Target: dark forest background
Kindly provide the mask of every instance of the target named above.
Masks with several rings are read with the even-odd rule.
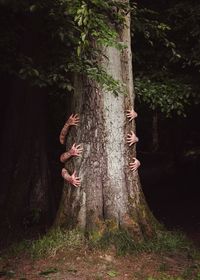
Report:
[[[77,48],[79,44],[79,31],[73,27],[73,6],[77,1],[70,5],[60,1],[27,1],[19,1],[0,1],[0,28],[1,32],[0,47],[0,86],[1,90],[0,105],[0,175],[1,179],[0,200],[1,241],[5,242],[3,235],[9,239],[25,233],[34,235],[46,231],[53,222],[60,200],[63,183],[60,173],[59,157],[64,148],[59,143],[59,133],[67,117],[72,113],[68,105],[73,87],[72,80],[72,72],[83,71]],[[200,154],[199,100],[200,42],[200,4],[196,1],[144,1],[132,2],[132,42],[134,77],[134,83],[136,94],[136,110],[139,115],[137,119],[137,133],[140,140],[137,146],[138,157],[142,163],[140,174],[144,192],[151,209],[160,222],[171,228],[183,229],[195,238],[200,233],[199,188]]]

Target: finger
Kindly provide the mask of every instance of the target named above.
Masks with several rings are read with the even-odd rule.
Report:
[[[73,183],[73,186],[78,187],[79,187],[79,184]]]
[[[76,187],[79,187],[80,186],[80,182],[75,182],[72,184]]]

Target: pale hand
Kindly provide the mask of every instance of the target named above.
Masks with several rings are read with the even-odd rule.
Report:
[[[77,126],[79,122],[79,118],[77,114],[74,115],[72,114],[67,121],[67,124],[70,126],[75,125],[73,126]]]
[[[74,171],[72,175],[69,175],[68,171],[64,168],[62,170],[62,176],[64,179],[65,180],[71,184],[76,187],[79,187],[81,183],[80,177],[77,177],[76,175],[76,171]]]
[[[133,131],[131,131],[131,133],[127,135],[127,142],[129,145],[130,146],[139,141],[138,137],[137,137]]]
[[[131,110],[127,110],[127,114],[126,115],[129,120],[130,121],[131,121],[135,118],[137,117],[137,113],[135,112],[133,108]]]
[[[79,157],[81,154],[83,150],[83,148],[81,148],[81,145],[77,145],[74,143],[69,152],[71,156],[75,156]]]
[[[69,181],[73,186],[78,187],[80,186],[81,182],[80,181],[80,177],[78,177],[76,176],[76,172],[75,170],[71,176],[70,175],[70,180]]]
[[[134,158],[134,162],[130,163],[129,166],[131,170],[135,172],[141,164],[140,165],[140,161],[134,157],[133,160]]]

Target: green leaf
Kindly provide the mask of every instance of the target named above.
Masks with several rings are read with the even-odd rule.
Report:
[[[29,9],[30,9],[30,12],[34,12],[36,9],[37,8],[36,5],[31,5]]]
[[[77,49],[77,55],[80,56],[81,52],[81,46],[78,46]]]
[[[108,271],[107,274],[108,275],[111,277],[115,277],[119,274],[114,270],[110,270],[112,271]]]
[[[38,77],[39,75],[39,71],[36,69],[32,69],[32,71],[35,75],[36,76]]]

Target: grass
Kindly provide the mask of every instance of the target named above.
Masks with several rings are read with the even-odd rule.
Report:
[[[30,252],[32,257],[37,258],[43,257],[48,255],[49,256],[55,256],[58,250],[63,250],[67,248],[71,248],[75,249],[76,248],[80,248],[83,244],[84,246],[84,238],[83,234],[79,231],[75,230],[69,231],[64,231],[60,229],[50,231],[47,235],[45,235],[41,238],[33,242],[31,247],[30,248]]]
[[[91,248],[98,249],[106,249],[110,247],[110,246],[115,247],[118,255],[122,255],[143,252],[159,253],[172,252],[183,251],[187,253],[189,257],[194,258],[199,258],[198,252],[194,247],[181,232],[159,231],[157,235],[152,239],[144,241],[136,244],[127,231],[106,232],[101,238],[93,240],[94,239],[86,240],[82,232],[76,230],[68,231],[64,231],[60,229],[51,230],[49,233],[34,241],[27,240],[23,241],[16,245],[11,246],[8,253],[11,254],[16,255],[22,252],[26,252],[30,253],[33,258],[38,258],[43,257],[48,255],[52,256],[56,255],[58,250],[63,250],[66,248],[74,248],[72,249],[80,248],[87,245]]]
[[[142,280],[200,280],[200,263],[196,256],[198,256],[194,247],[181,232],[160,231],[153,239],[144,241],[139,243],[135,243],[128,232],[124,231],[114,231],[105,233],[101,238],[87,240],[82,232],[74,230],[72,231],[66,231],[59,229],[51,231],[37,240],[32,241],[26,240],[10,248],[10,255],[7,257],[11,257],[11,254],[16,256],[21,254],[22,260],[31,256],[34,260],[29,259],[35,263],[35,259],[44,259],[42,267],[39,260],[36,274],[50,279],[54,279],[63,273],[75,273],[83,268],[90,271],[91,267],[95,266],[102,269],[91,279],[102,280],[106,277],[112,278],[123,277],[123,273],[127,273],[128,266],[123,269],[115,264],[120,258],[122,267],[126,260],[133,259],[139,262],[140,255],[146,258],[144,264],[141,260],[141,266],[136,266],[138,269],[132,272],[133,279]],[[16,267],[12,265],[6,266],[0,272],[0,276],[13,277],[14,273],[18,274]],[[108,253],[112,248],[111,257],[111,261],[107,259],[101,249],[106,249]],[[74,257],[72,262],[66,269],[66,264],[65,259]],[[119,255],[129,254],[129,256],[116,258],[112,255],[115,251]],[[77,264],[74,268],[74,260],[80,262],[81,268]],[[44,258],[48,256],[54,257],[56,254],[56,258]],[[13,258],[13,264],[17,258]],[[148,263],[150,256],[151,262]],[[66,255],[65,252],[71,252]],[[151,254],[142,254],[147,252]],[[115,246],[116,250],[112,251]],[[147,264],[150,266],[146,269]],[[87,249],[93,249],[92,251]]]
[[[189,242],[185,235],[180,232],[160,231],[158,233],[153,239],[143,241],[139,243],[135,243],[128,232],[124,231],[117,231],[115,232],[108,232],[103,235],[100,240],[91,241],[91,246],[96,247],[100,249],[105,249],[111,245],[114,245],[117,250],[118,255],[122,255],[127,253],[144,252],[152,252],[156,253],[167,252],[184,251],[190,253],[192,257],[195,251],[193,244]]]
[[[55,229],[48,232],[48,233],[37,240],[31,241],[29,240],[25,240],[19,243],[13,245],[7,250],[7,254],[10,255],[18,255],[19,253],[26,252],[30,254],[32,258],[41,258],[47,256],[55,256],[58,250],[62,250],[66,249],[73,248],[73,249],[82,247],[84,244],[84,238],[83,234],[79,231],[75,230],[69,231],[64,231],[60,229]]]

